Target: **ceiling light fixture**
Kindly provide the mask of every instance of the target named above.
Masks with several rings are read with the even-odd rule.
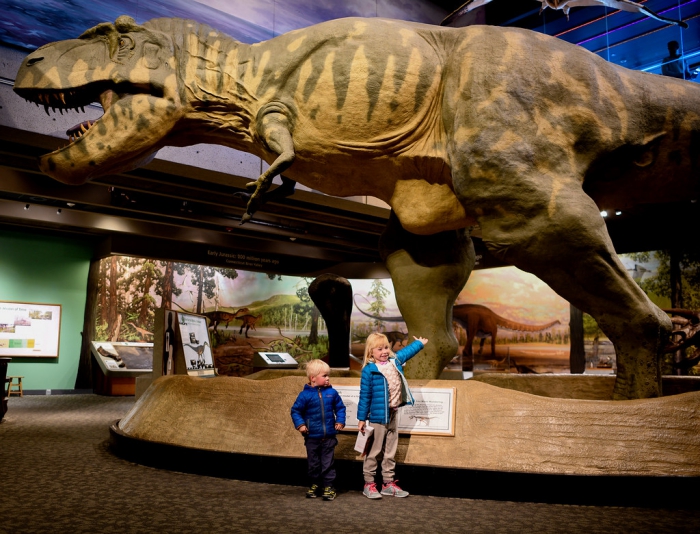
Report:
[[[59,214],[59,216],[62,212],[61,208],[60,208],[58,209],[57,210],[57,214]]]
[[[615,213],[616,216],[618,216],[622,215],[622,211],[620,210],[616,210]]]
[[[30,204],[26,204],[24,208],[24,210],[28,210],[30,208]]]
[[[72,208],[73,207],[75,206],[75,203],[69,202],[68,201],[67,206]]]
[[[601,216],[605,218],[606,216],[607,218],[608,214],[606,210],[604,210],[600,212]]]

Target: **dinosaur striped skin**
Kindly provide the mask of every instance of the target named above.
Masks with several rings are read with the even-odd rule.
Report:
[[[567,300],[594,316],[615,345],[618,356],[617,398],[653,397],[661,394],[658,360],[671,328],[669,318],[650,302],[618,261],[596,204],[622,209],[641,202],[697,199],[700,131],[700,91],[695,84],[619,68],[573,44],[525,30],[479,26],[457,29],[378,19],[339,19],[289,33],[255,45],[245,45],[193,21],[157,19],[140,26],[128,17],[120,17],[115,24],[103,23],[74,40],[52,43],[29,55],[18,72],[15,92],[46,107],[75,108],[100,98],[106,115],[67,147],[40,158],[42,171],[65,183],[81,183],[95,176],[133,169],[147,162],[160,148],[205,142],[225,145],[260,156],[271,166],[253,185],[247,216],[261,203],[273,177],[279,173],[319,191],[338,196],[371,195],[389,202],[403,230],[426,237],[480,224],[485,245],[499,258],[537,275]],[[428,344],[427,357],[436,360],[430,375],[454,355],[449,313],[445,313],[439,343]],[[417,309],[415,319],[401,309],[411,331],[426,311]],[[448,312],[457,295],[446,294],[444,309]],[[472,269],[466,255],[462,270]],[[392,272],[399,299],[400,283]]]

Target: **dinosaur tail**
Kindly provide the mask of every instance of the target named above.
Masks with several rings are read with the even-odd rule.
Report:
[[[390,322],[406,322],[402,316],[386,316],[374,315],[367,312],[361,309],[356,300],[356,296],[363,296],[356,294],[353,297],[353,301],[357,310],[364,315],[381,321]]]
[[[558,324],[561,324],[559,320],[556,320],[546,324],[540,325],[530,325],[516,322],[502,317],[494,313],[498,326],[508,330],[528,332],[532,332],[541,331]]]

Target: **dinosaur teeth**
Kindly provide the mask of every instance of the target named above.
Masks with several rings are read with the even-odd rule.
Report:
[[[72,143],[87,133],[90,128],[97,122],[88,120],[81,123],[77,125],[66,131],[66,133]]]

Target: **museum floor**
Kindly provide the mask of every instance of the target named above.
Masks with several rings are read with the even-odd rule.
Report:
[[[304,488],[218,478],[156,469],[131,463],[112,454],[109,444],[109,425],[130,410],[135,399],[86,395],[12,397],[9,402],[9,410],[0,426],[0,534],[41,533],[71,533],[306,532],[375,532],[508,533],[665,533],[700,532],[700,509],[678,510],[632,507],[579,506],[537,503],[462,499],[413,495],[406,499],[387,498],[371,502],[358,491],[342,491],[334,502],[304,499]],[[411,490],[411,480],[401,481],[403,486]]]

